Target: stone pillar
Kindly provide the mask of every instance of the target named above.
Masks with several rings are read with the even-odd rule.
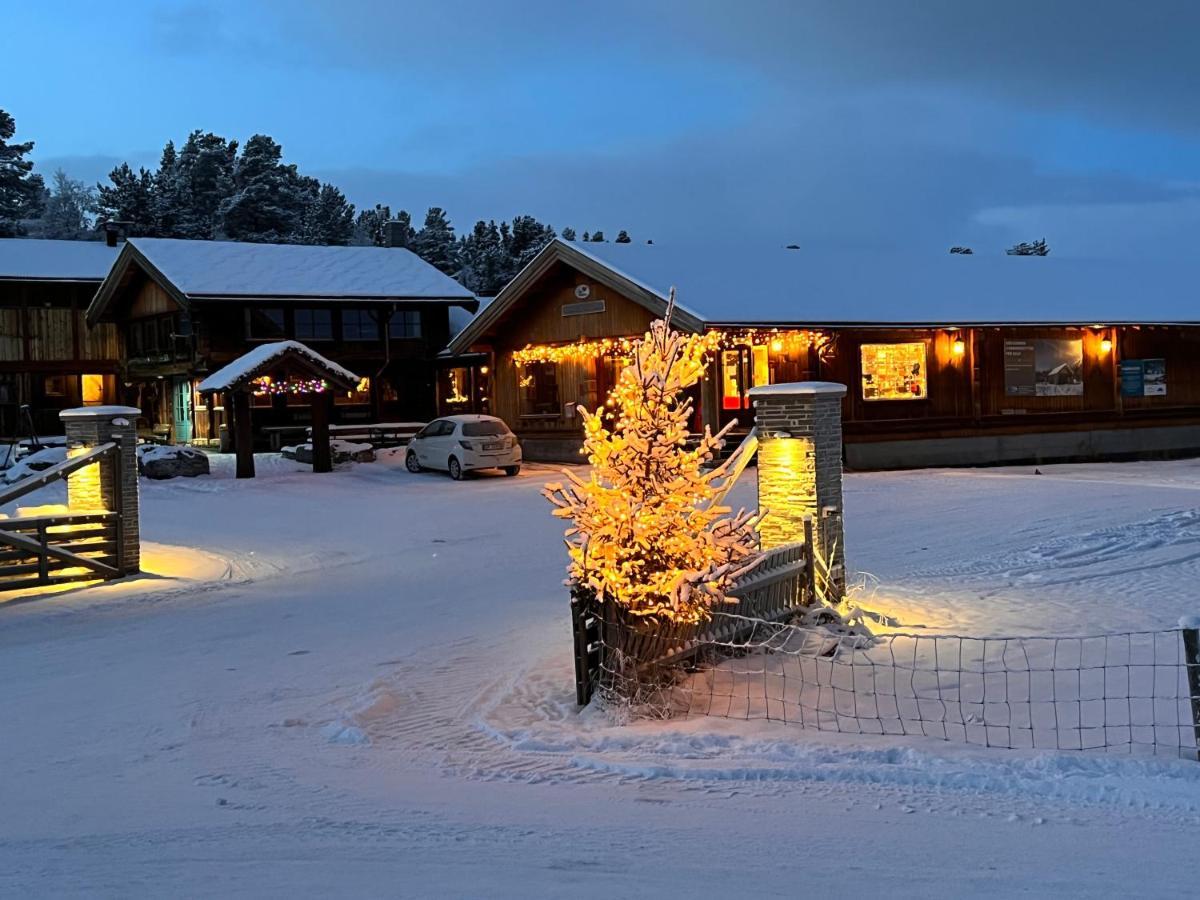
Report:
[[[833,601],[845,595],[845,561],[843,523],[841,409],[847,386],[828,382],[801,382],[754,387],[748,393],[754,404],[759,443],[758,458],[759,505],[769,512],[759,529],[763,550],[804,539],[804,519],[812,517],[816,549],[829,567]]]
[[[114,441],[120,448],[119,454],[107,456],[68,477],[68,505],[71,511],[106,510],[121,513],[119,567],[124,575],[140,571],[140,540],[139,491],[136,452],[136,421],[141,412],[138,408],[119,406],[92,406],[61,411],[60,418],[64,426],[69,456]]]

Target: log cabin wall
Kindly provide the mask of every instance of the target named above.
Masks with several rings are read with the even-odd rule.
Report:
[[[83,316],[99,282],[7,279],[0,281],[0,436],[14,436],[27,428],[18,418],[20,406],[28,403],[38,434],[60,434],[59,410],[82,405],[116,402],[122,346],[117,328],[109,323],[90,330]]]

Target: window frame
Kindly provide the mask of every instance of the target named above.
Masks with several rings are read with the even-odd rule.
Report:
[[[293,310],[292,321],[292,334],[295,339],[303,341],[334,341],[334,321],[333,310],[327,307],[298,307]],[[326,334],[316,334],[317,316],[325,316]],[[308,324],[312,326],[311,333],[302,333],[301,322],[303,318],[308,318]]]
[[[521,380],[529,376],[533,379],[532,384],[520,387],[520,418],[562,418],[562,406],[559,388],[559,363],[552,361],[525,363],[521,368]],[[548,386],[541,381],[540,375],[547,372],[553,373],[552,400],[547,399],[551,392]],[[538,409],[550,405],[550,410]]]
[[[859,374],[859,399],[865,403],[883,403],[892,402],[909,403],[929,400],[930,395],[929,374],[929,361],[930,349],[928,340],[912,340],[874,341],[860,343],[858,356]],[[892,394],[885,396],[867,397],[867,374],[866,355],[869,347],[921,347],[921,370],[917,379],[921,386],[921,394]],[[872,378],[876,377],[872,372]]]
[[[247,341],[276,341],[288,338],[286,309],[281,306],[273,306],[267,307],[256,306],[245,308],[245,336]],[[254,334],[254,316],[258,313],[266,314],[269,319],[272,312],[279,312],[279,334],[266,336]]]
[[[423,338],[423,315],[421,309],[412,309],[400,308],[395,311],[388,324],[389,339],[405,339],[410,340]]]

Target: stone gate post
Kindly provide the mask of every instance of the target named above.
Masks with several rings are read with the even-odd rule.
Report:
[[[804,539],[804,519],[813,518],[815,548],[829,567],[832,601],[844,596],[846,588],[842,488],[842,400],[848,391],[845,385],[826,382],[797,382],[751,388],[759,439],[758,462],[759,506],[769,511],[759,530],[763,550]]]
[[[139,492],[136,450],[136,419],[141,414],[138,408],[119,406],[91,406],[61,411],[60,418],[64,426],[69,456],[111,441],[117,443],[120,448],[119,454],[104,457],[94,466],[89,466],[68,477],[68,506],[72,511],[93,510],[110,510],[121,514],[119,558],[123,575],[140,571],[140,539]]]

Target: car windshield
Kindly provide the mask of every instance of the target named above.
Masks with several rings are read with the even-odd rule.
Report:
[[[463,424],[462,429],[463,436],[468,437],[483,437],[507,435],[509,431],[507,427],[503,422],[495,421],[483,421],[479,422],[468,422]]]

